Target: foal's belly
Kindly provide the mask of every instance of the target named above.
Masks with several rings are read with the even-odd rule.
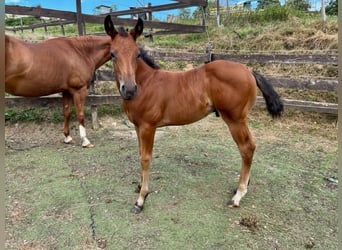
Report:
[[[214,108],[210,101],[204,101],[206,102],[188,103],[185,105],[179,106],[175,106],[173,105],[167,108],[164,113],[163,118],[158,125],[160,126],[175,125],[183,125],[193,123],[202,119],[208,115],[216,110]]]

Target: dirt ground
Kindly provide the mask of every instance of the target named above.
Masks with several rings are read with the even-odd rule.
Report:
[[[5,142],[7,150],[18,150],[48,144],[48,145],[61,144],[64,138],[62,123],[51,123],[20,122],[12,124],[8,123],[5,127]],[[287,110],[287,112],[283,117],[282,123],[285,128],[297,129],[304,128],[314,133],[325,137],[332,140],[337,140],[337,117],[328,115],[323,115],[311,113],[305,113],[298,111]],[[112,129],[113,132],[119,135],[135,137],[134,125],[124,116],[115,117],[107,116],[99,118],[100,130],[107,129]],[[259,107],[253,107],[257,111],[252,111],[251,119],[269,119],[265,113],[261,112]],[[77,121],[73,121],[70,128],[72,137],[79,142],[79,135]],[[90,140],[93,134],[97,132],[91,129],[91,121],[88,116],[86,123],[87,135]],[[163,134],[158,129],[157,134]]]
[[[152,193],[147,201],[145,210],[138,216],[133,216],[128,212],[136,197],[132,190],[139,177],[139,165],[135,131],[124,115],[116,117],[100,117],[101,128],[96,131],[89,128],[90,120],[86,122],[88,138],[96,147],[92,149],[81,149],[76,122],[72,126],[71,133],[77,143],[73,146],[63,145],[62,123],[26,123],[7,124],[5,128],[7,201],[6,206],[6,249],[217,249],[225,249],[233,244],[238,249],[337,249],[337,182],[337,135],[336,118],[294,111],[288,111],[281,119],[274,121],[262,110],[255,108],[248,120],[257,144],[251,186],[239,209],[228,210],[225,201],[236,184],[240,161],[237,150],[222,121],[212,115],[196,123],[186,126],[161,128],[157,133],[152,164],[151,183]],[[229,186],[225,186],[228,178]],[[324,218],[318,215],[325,214]]]

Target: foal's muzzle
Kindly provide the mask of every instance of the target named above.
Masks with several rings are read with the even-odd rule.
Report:
[[[136,95],[137,91],[137,86],[136,84],[132,84],[129,86],[125,84],[124,84],[120,86],[120,92],[123,98],[123,99],[128,100],[130,100]]]

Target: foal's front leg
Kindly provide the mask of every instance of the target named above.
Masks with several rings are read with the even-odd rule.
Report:
[[[138,198],[134,206],[131,211],[131,212],[136,214],[141,212],[143,208],[144,203],[149,191],[148,190],[149,172],[152,156],[153,147],[154,139],[156,128],[148,125],[142,126],[136,126],[136,130],[138,138],[139,149],[141,168],[141,181],[139,186],[140,190]]]

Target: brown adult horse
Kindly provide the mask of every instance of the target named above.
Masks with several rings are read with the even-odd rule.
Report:
[[[141,181],[139,186],[140,194],[132,210],[133,213],[139,213],[143,208],[145,199],[148,193],[149,169],[150,165],[156,128],[169,125],[183,125],[195,122],[216,111],[228,126],[232,136],[238,146],[242,159],[242,166],[237,191],[228,205],[237,208],[242,197],[246,194],[250,171],[255,145],[246,121],[248,113],[255,102],[257,93],[257,86],[261,91],[266,101],[267,109],[273,117],[280,116],[283,110],[283,105],[278,95],[270,84],[259,73],[249,71],[246,66],[234,62],[219,60],[209,63],[195,69],[183,72],[172,72],[159,69],[152,64],[148,65],[144,60],[144,56],[136,44],[136,40],[141,34],[143,30],[143,21],[139,19],[135,27],[129,33],[123,29],[115,30],[110,16],[106,16],[104,24],[106,32],[112,38],[111,53],[113,66],[118,87],[123,98],[123,107],[130,121],[134,124],[138,138],[141,167]]]
[[[52,39],[39,43],[28,43],[7,35],[5,37],[5,91],[16,96],[31,97],[38,97],[62,92],[63,96],[64,136],[64,143],[74,143],[69,131],[70,111],[71,102],[74,102],[83,147],[94,147],[87,138],[84,122],[84,106],[88,88],[95,70],[110,59],[110,53],[111,39],[107,37],[94,36],[90,36],[67,38],[58,38]]]

